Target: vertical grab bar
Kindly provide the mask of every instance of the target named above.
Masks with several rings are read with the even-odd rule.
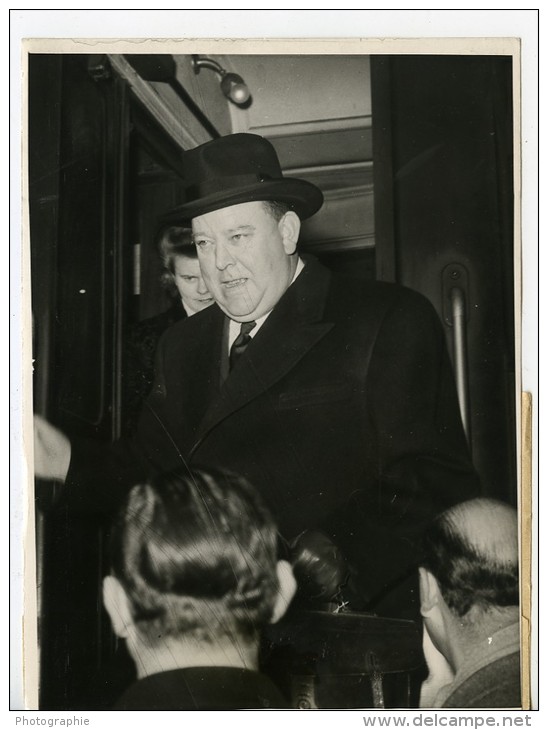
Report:
[[[466,342],[466,304],[464,292],[460,287],[455,286],[451,290],[450,294],[453,331],[453,342],[455,378],[460,409],[464,430],[467,438],[469,441],[469,417],[468,394],[467,359]]]
[[[442,273],[443,303],[444,322],[452,329],[452,345],[454,374],[462,423],[467,440],[470,445],[470,420],[467,345],[468,293],[468,271],[462,264],[452,263],[445,267]]]

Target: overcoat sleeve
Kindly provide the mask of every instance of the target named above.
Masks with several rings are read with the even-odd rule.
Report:
[[[444,334],[436,312],[427,299],[403,289],[401,296],[385,315],[378,330],[367,372],[365,400],[366,413],[375,442],[368,452],[376,461],[365,472],[362,488],[353,494],[346,507],[337,532],[360,577],[360,593],[373,602],[402,581],[416,573],[422,530],[435,515],[454,504],[477,495],[479,490],[479,481],[472,463],[462,424],[452,368],[446,348]]]
[[[144,403],[135,433],[125,436],[110,444],[91,439],[75,439],[71,441],[72,450],[69,471],[57,503],[76,513],[91,514],[109,513],[118,508],[122,499],[132,486],[158,472],[160,464],[165,471],[179,466],[185,462],[166,429],[166,423],[163,413],[166,397],[163,375],[164,371],[162,337],[155,357],[155,379],[152,392]]]

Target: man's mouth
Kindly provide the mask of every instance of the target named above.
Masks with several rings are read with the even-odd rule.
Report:
[[[236,279],[224,281],[222,283],[224,287],[229,289],[236,288],[243,285],[247,282],[247,278],[238,278],[240,279]]]

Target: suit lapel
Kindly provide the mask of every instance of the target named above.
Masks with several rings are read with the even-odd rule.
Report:
[[[225,381],[217,397],[213,400],[199,427],[194,450],[207,433],[225,418],[263,393],[292,369],[313,346],[332,328],[333,324],[322,320],[330,279],[330,273],[314,261],[307,264],[299,277],[287,291],[250,344],[234,370]]]
[[[201,316],[201,320],[194,319],[193,324],[200,324],[200,329],[187,338],[185,352],[182,361],[185,367],[179,372],[180,391],[183,395],[182,404],[179,415],[185,422],[195,424],[195,429],[201,421],[209,405],[218,398],[222,361],[221,357],[223,342],[226,335],[224,325],[226,318],[223,312],[214,305],[206,310],[207,316]]]

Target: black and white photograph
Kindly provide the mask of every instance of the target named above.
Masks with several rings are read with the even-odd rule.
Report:
[[[10,708],[58,712],[224,710],[334,711],[537,710],[531,630],[535,583],[531,462],[531,400],[522,394],[522,230],[527,226],[522,205],[522,44],[518,37],[374,38],[206,38],[190,37],[177,22],[169,39],[26,37],[21,43],[22,186],[21,207],[23,416],[32,444],[27,470],[23,629],[24,705]]]

